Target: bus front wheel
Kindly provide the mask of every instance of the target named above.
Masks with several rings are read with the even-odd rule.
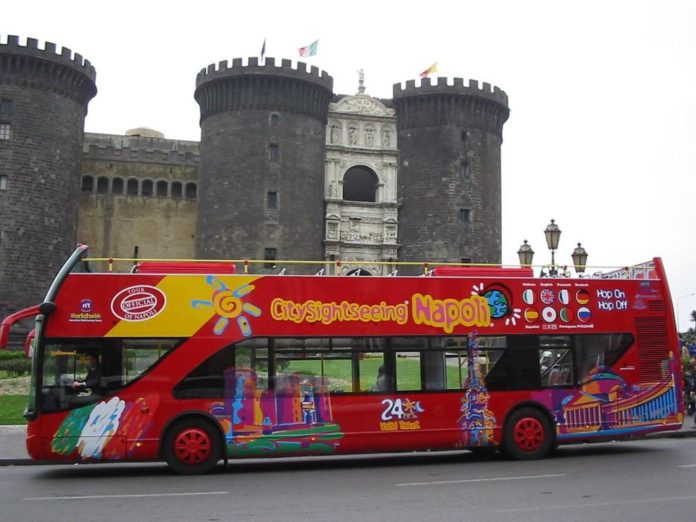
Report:
[[[511,414],[505,425],[503,445],[504,453],[511,458],[518,460],[530,460],[542,458],[548,454],[554,445],[553,436],[549,420],[542,412],[534,408],[521,408]]]
[[[204,474],[212,471],[221,457],[221,450],[220,435],[210,422],[196,418],[189,418],[177,421],[167,430],[164,441],[164,456],[167,463],[174,472],[187,475],[198,474]]]

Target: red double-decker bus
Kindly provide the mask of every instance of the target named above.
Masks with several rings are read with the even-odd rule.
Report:
[[[681,428],[683,417],[678,340],[670,296],[661,261],[583,278],[555,277],[535,278],[530,268],[437,268],[425,277],[376,277],[252,275],[227,263],[143,263],[130,273],[88,272],[87,248],[81,245],[68,260],[40,305],[7,318],[2,325],[2,343],[12,323],[23,317],[36,315],[27,445],[31,458],[61,461],[120,461],[164,459],[178,473],[207,473],[223,458],[459,449],[502,452],[515,459],[541,458],[561,443],[625,438]]]

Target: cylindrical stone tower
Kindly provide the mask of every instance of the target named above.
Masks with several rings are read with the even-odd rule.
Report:
[[[80,165],[82,153],[83,132],[88,103],[96,95],[95,68],[80,55],[64,47],[57,53],[55,44],[47,42],[41,50],[36,39],[28,38],[25,46],[20,45],[18,36],[8,36],[7,43],[0,43],[0,315],[40,302],[57,272],[75,247],[80,190]]]
[[[323,256],[325,129],[333,82],[330,76],[314,67],[308,72],[304,62],[293,68],[290,60],[283,60],[277,67],[274,58],[267,58],[261,65],[257,58],[249,58],[247,66],[239,59],[210,66],[198,74],[195,96],[201,111],[201,159],[199,179],[196,249],[199,258],[219,258],[321,260]]]
[[[507,94],[485,83],[480,89],[477,81],[471,80],[467,87],[461,78],[454,78],[452,85],[448,85],[447,78],[439,78],[436,86],[427,77],[417,88],[414,81],[407,81],[405,88],[396,83],[393,90],[400,153],[398,191],[401,203],[399,221],[399,261],[501,263],[501,150],[503,126],[509,115]]]

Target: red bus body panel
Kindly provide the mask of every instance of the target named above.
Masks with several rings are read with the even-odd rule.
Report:
[[[643,277],[594,279],[532,278],[526,269],[504,276],[508,272],[483,271],[439,277],[362,277],[175,274],[105,274],[73,273],[66,277],[55,300],[56,308],[46,321],[44,338],[181,338],[186,340],[151,368],[147,374],[96,404],[69,411],[39,414],[29,425],[28,450],[35,459],[149,460],[161,458],[160,439],[167,426],[183,412],[196,412],[216,420],[226,437],[229,456],[270,456],[461,448],[501,444],[504,424],[510,410],[525,402],[539,406],[554,420],[558,442],[617,438],[680,427],[683,419],[679,373],[678,343],[669,293],[660,260],[656,258]],[[612,333],[629,332],[637,341],[607,373],[574,388],[502,392],[460,391],[331,394],[319,383],[313,382],[312,421],[297,416],[281,425],[281,414],[305,410],[299,390],[307,384],[296,382],[293,395],[270,391],[254,396],[238,397],[237,411],[248,414],[244,426],[229,418],[230,405],[222,399],[175,399],[171,389],[199,364],[224,346],[252,337],[461,336],[467,335]],[[665,335],[659,350],[670,370],[649,382],[640,373],[643,344],[649,341],[640,330],[643,319],[661,322]],[[483,423],[466,418],[466,403],[478,402]],[[94,418],[112,419],[93,427]],[[394,414],[406,410],[407,417]]]

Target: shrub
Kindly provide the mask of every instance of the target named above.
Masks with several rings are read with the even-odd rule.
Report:
[[[0,361],[12,360],[19,359],[25,359],[26,357],[23,351],[19,350],[0,350]]]
[[[12,377],[15,376],[21,376],[30,374],[31,370],[31,360],[23,357],[19,359],[0,360],[0,370],[3,370],[7,372],[8,376]]]

